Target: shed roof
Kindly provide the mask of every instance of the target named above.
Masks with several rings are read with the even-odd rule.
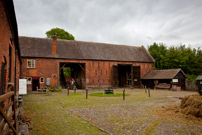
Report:
[[[21,56],[24,57],[32,57],[53,58],[59,58],[70,59],[91,60],[102,60],[121,61],[125,61],[146,62],[152,62],[152,64],[155,60],[153,58],[147,51],[142,45],[142,47],[138,47],[121,45],[117,45],[101,43],[89,42],[80,41],[66,40],[57,39],[57,54],[56,56],[52,55],[52,39],[46,38],[21,37],[19,37],[19,41],[21,50]]]
[[[199,75],[196,80],[202,80],[202,75]]]
[[[185,73],[180,69],[168,69],[164,70],[155,70],[149,71],[141,78],[144,79],[173,79],[179,72],[183,72],[181,73],[186,77]]]

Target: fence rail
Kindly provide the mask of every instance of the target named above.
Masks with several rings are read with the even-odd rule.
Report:
[[[2,103],[5,102],[3,108],[0,105],[0,134],[3,135],[7,135],[8,133],[10,134],[12,133],[16,135],[17,134],[16,121],[16,115],[15,102],[15,98],[14,91],[10,91],[12,92],[9,92],[5,94],[0,96],[0,102],[2,106]]]

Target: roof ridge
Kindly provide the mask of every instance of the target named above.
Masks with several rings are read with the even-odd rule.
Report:
[[[60,39],[56,39],[59,41],[72,42],[78,42],[89,43],[94,44],[94,43],[98,44],[107,45],[111,45],[122,46],[129,47],[138,48],[142,49],[143,46],[135,46],[122,44],[118,44],[108,43],[97,42],[87,41],[73,40]],[[19,36],[19,38],[29,38],[38,39],[42,39],[47,40],[45,39],[50,39],[52,38],[47,38],[37,37],[33,37],[23,36]]]
[[[85,41],[70,40],[58,39],[57,42],[58,55],[54,58],[83,59],[106,60],[124,61],[137,62],[148,62],[152,63],[154,62],[142,47],[131,46],[123,45],[119,45],[115,44],[107,43],[89,42]],[[32,37],[20,36],[19,38],[22,50],[22,56],[27,56],[27,57],[31,56],[40,57],[54,57],[51,52],[52,46],[51,41],[53,40],[50,38],[44,38]]]

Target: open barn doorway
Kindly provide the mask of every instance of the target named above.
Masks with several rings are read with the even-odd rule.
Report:
[[[70,82],[73,78],[77,87],[77,89],[84,89],[85,87],[85,64],[83,63],[60,63],[60,84],[62,87],[63,88],[67,88],[68,85],[71,89],[71,85]]]
[[[119,87],[127,87],[132,85],[131,82],[131,76],[132,78],[131,71],[131,65],[118,65],[118,69],[119,79]]]
[[[119,64],[117,65],[113,65],[113,87],[140,87],[141,83],[140,76],[140,66],[136,66]]]

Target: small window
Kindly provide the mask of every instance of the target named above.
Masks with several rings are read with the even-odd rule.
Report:
[[[27,68],[35,68],[35,60],[33,59],[28,59],[27,62]]]
[[[31,80],[33,80],[31,78],[27,78],[27,84],[31,84]]]
[[[40,83],[44,83],[44,78],[40,78]]]

